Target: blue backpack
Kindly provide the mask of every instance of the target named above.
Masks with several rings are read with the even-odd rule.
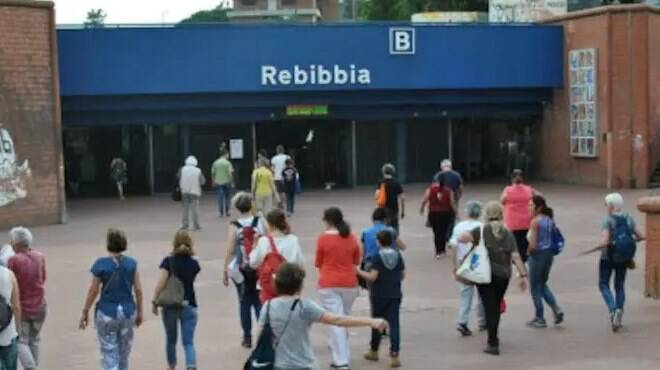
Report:
[[[627,263],[634,259],[636,251],[636,242],[633,235],[633,231],[631,230],[626,216],[612,215],[610,225],[610,237],[609,256],[614,263]]]
[[[559,255],[563,251],[565,244],[565,238],[559,229],[553,221],[551,229],[551,244],[550,248],[551,252],[555,255]]]

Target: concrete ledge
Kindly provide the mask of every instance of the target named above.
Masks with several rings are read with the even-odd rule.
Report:
[[[538,22],[539,24],[554,23],[575,19],[593,16],[605,14],[636,12],[646,12],[660,14],[660,8],[646,4],[631,4],[629,5],[616,5],[606,6],[582,10],[568,13],[564,15],[557,16],[544,19]]]
[[[18,7],[33,8],[54,9],[54,3],[50,1],[44,1],[22,0],[0,0],[0,7]]]
[[[660,214],[660,196],[647,196],[639,199],[637,206],[640,211],[646,213]]]

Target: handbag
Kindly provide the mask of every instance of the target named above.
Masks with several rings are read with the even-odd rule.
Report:
[[[480,231],[480,240],[478,245],[472,247],[471,249],[462,260],[460,265],[456,272],[458,276],[464,279],[477,284],[489,284],[492,278],[490,261],[487,248],[486,248],[483,235],[483,226]]]
[[[185,296],[185,290],[182,281],[175,275],[174,270],[173,257],[168,257],[170,272],[165,286],[154,301],[154,304],[161,307],[169,307],[178,308],[184,306]]]
[[[265,323],[258,339],[256,347],[247,360],[244,365],[243,370],[273,370],[275,362],[275,351],[280,341],[275,339],[275,335],[270,323],[270,308],[272,301],[267,303]],[[285,332],[289,324],[292,314],[300,300],[296,299],[292,305],[287,320],[279,337],[281,339]]]

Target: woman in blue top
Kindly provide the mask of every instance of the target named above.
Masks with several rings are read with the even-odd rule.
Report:
[[[79,325],[82,331],[89,325],[89,311],[100,292],[100,296],[95,308],[95,322],[102,356],[101,365],[101,370],[128,370],[128,359],[131,349],[134,334],[133,327],[139,327],[143,321],[142,298],[142,289],[136,260],[122,254],[127,248],[127,241],[123,232],[116,229],[109,229],[107,233],[107,249],[109,256],[97,259],[91,268],[93,278],[86,299]]]
[[[198,261],[194,257],[193,241],[188,231],[182,230],[176,233],[173,242],[173,249],[171,254],[163,259],[160,265],[160,276],[156,286],[153,303],[165,288],[169,275],[173,274],[180,279],[184,287],[184,298],[183,307],[162,307],[162,318],[166,334],[166,353],[168,365],[168,370],[175,370],[177,363],[176,355],[177,333],[177,327],[180,321],[182,342],[186,360],[186,369],[191,370],[196,370],[196,353],[194,343],[194,335],[198,320],[197,305],[194,287],[194,282],[201,269]],[[158,315],[158,306],[154,303],[152,307],[153,314]]]
[[[554,227],[553,214],[553,210],[547,206],[546,200],[542,196],[534,195],[530,204],[531,212],[533,216],[528,237],[529,241],[528,254],[529,252],[529,266],[530,290],[535,310],[535,318],[526,324],[535,328],[546,328],[547,324],[544,317],[544,311],[543,300],[549,305],[554,314],[554,324],[558,325],[562,323],[564,319],[564,313],[558,305],[554,296],[548,285],[549,275],[553,263],[554,253],[551,249],[552,245],[552,231]]]

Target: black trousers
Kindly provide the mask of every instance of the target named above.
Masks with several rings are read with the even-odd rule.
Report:
[[[517,245],[518,251],[523,262],[526,263],[528,259],[528,250],[529,242],[527,237],[529,230],[518,230],[512,231]]]
[[[499,346],[498,332],[501,313],[500,312],[500,305],[509,284],[509,279],[505,279],[493,276],[490,284],[478,285],[477,286],[482,303],[484,307],[486,322],[488,333],[488,344],[491,346]]]
[[[401,298],[379,298],[371,297],[371,303],[372,317],[385,319],[389,323],[390,343],[390,354],[398,354],[400,350],[400,312]],[[380,331],[372,330],[370,345],[372,351],[378,351],[381,342],[382,334]]]
[[[444,253],[446,248],[446,245],[449,239],[451,231],[451,227],[454,222],[454,212],[429,212],[428,217],[429,224],[433,231],[434,237],[435,251],[436,255]]]

